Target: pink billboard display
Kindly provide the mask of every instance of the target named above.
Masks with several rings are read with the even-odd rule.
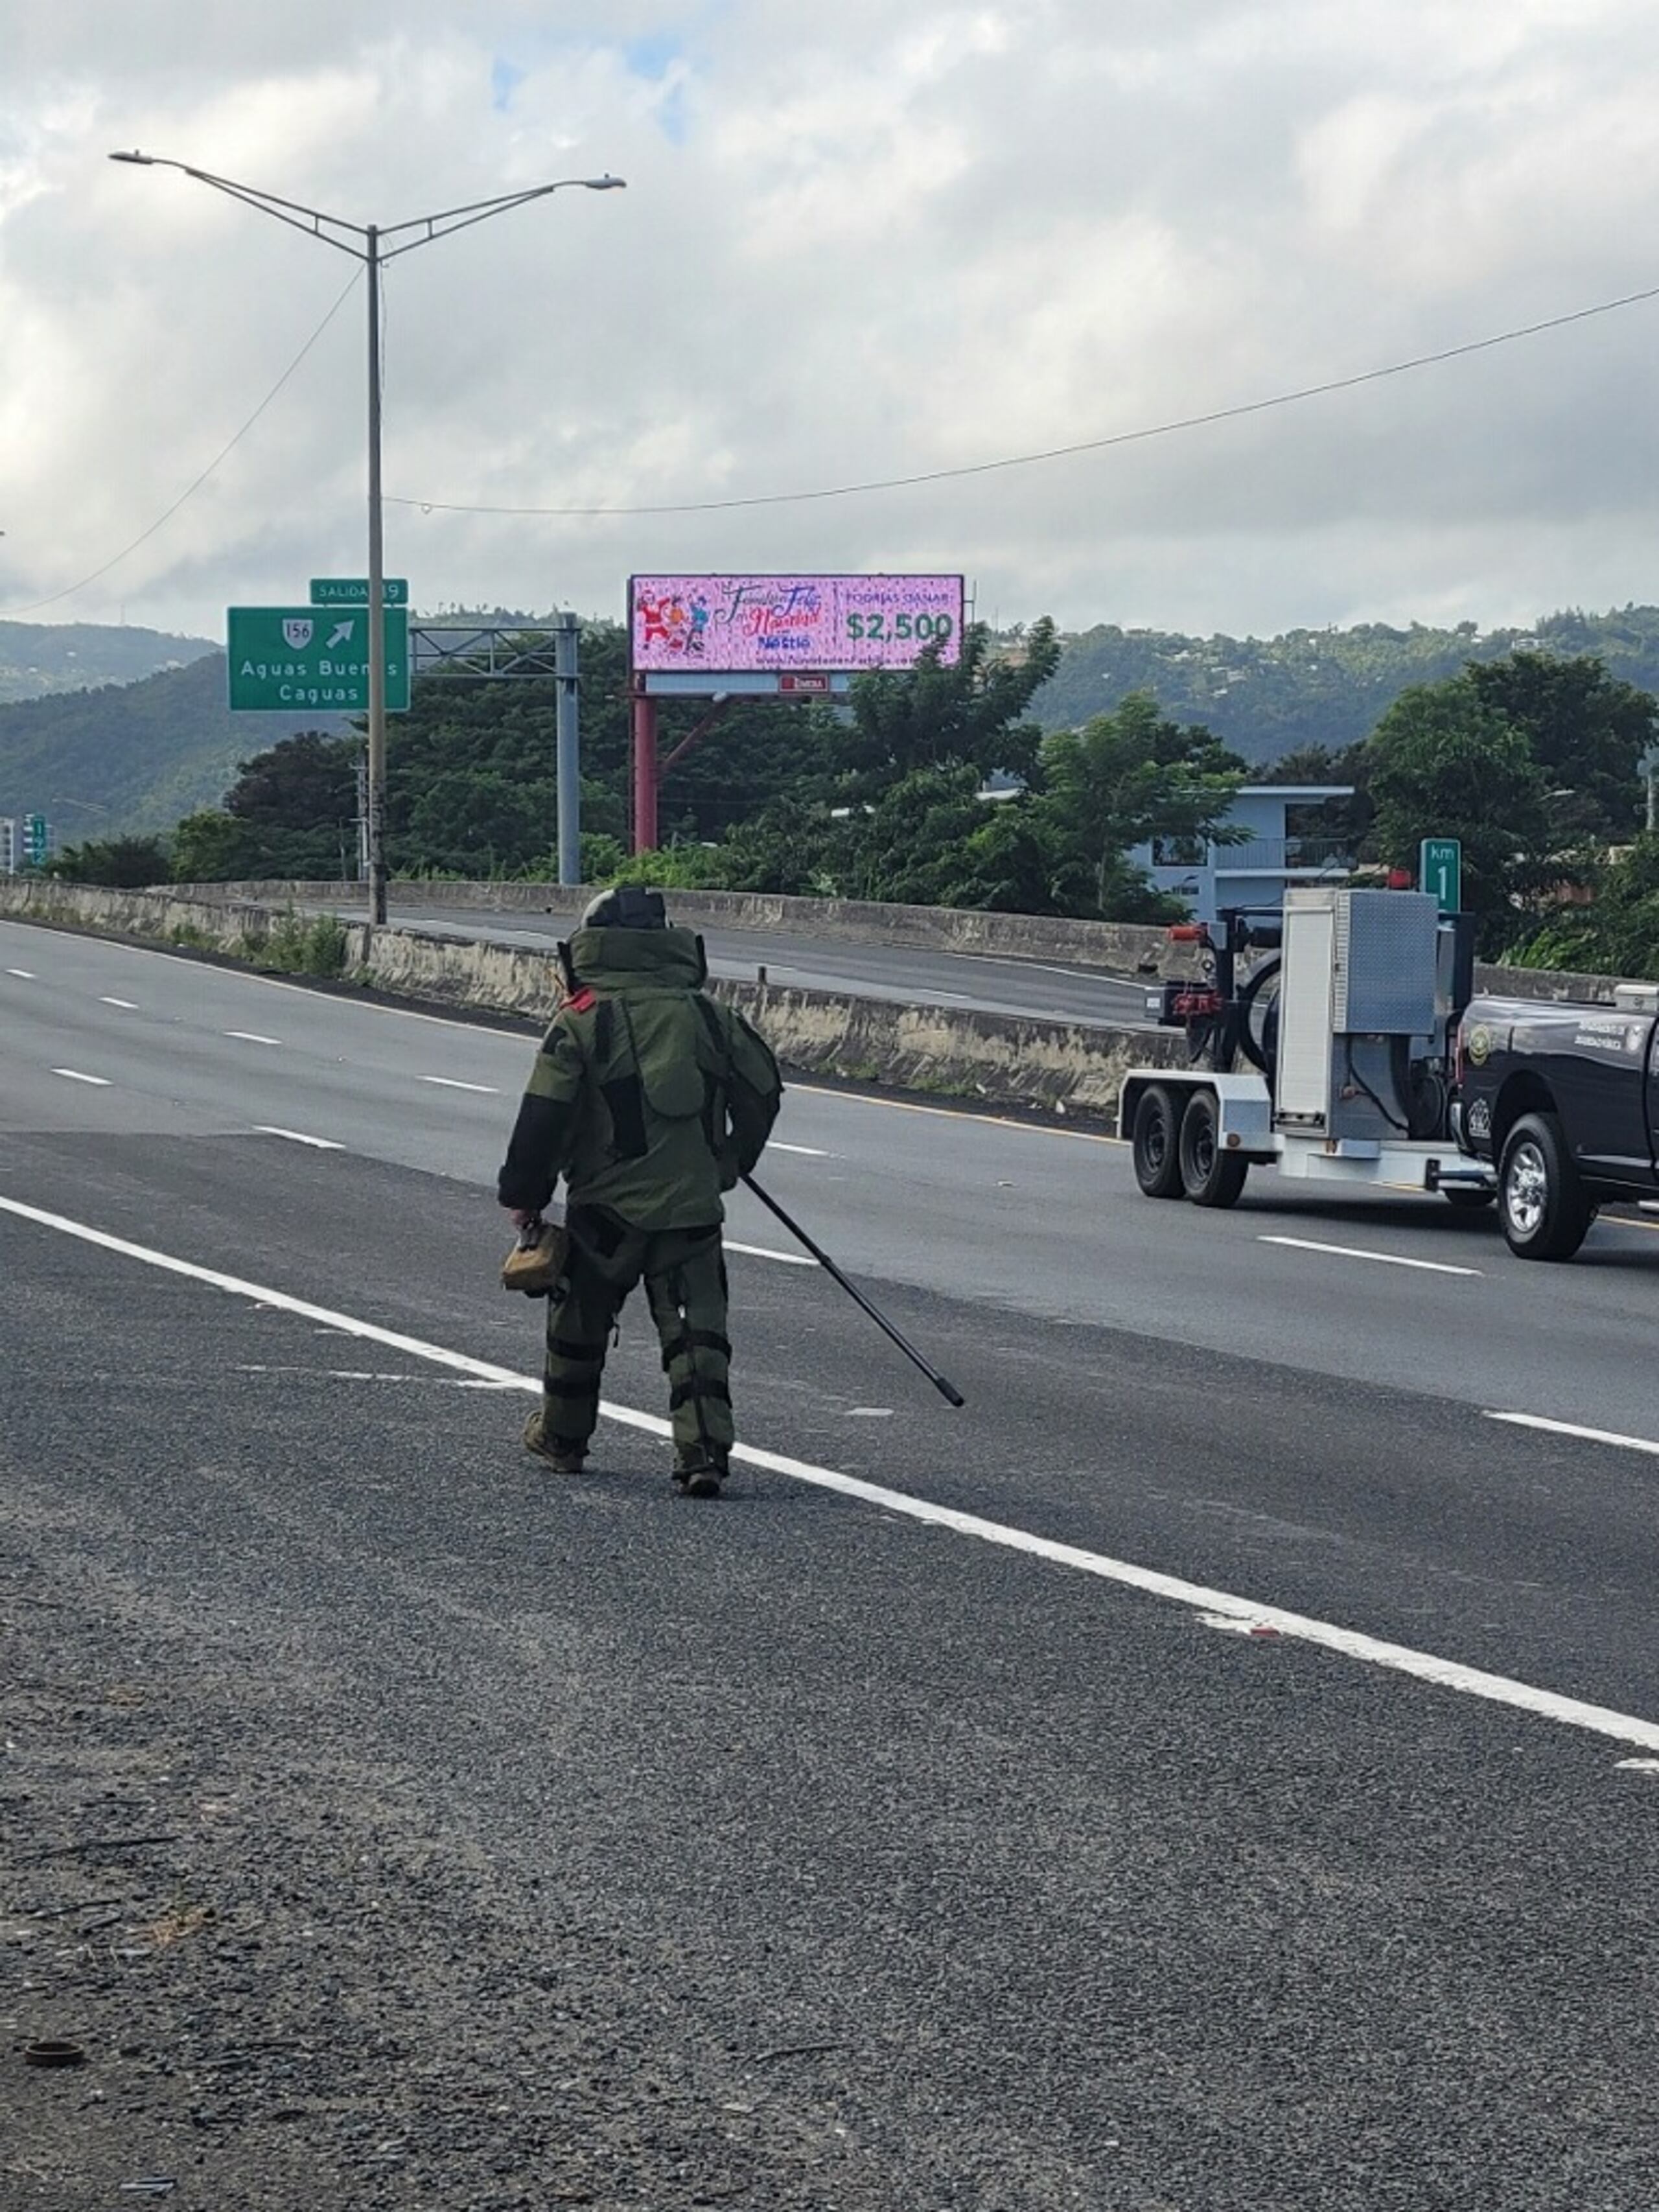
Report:
[[[637,575],[629,580],[632,668],[642,672],[699,670],[716,675],[792,671],[837,672],[908,667],[932,644],[946,664],[958,659],[964,607],[963,579],[958,575]]]

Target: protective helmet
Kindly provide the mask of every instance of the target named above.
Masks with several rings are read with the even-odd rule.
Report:
[[[585,909],[579,926],[584,928],[665,929],[667,926],[664,899],[660,892],[637,885],[617,885],[598,895]]]

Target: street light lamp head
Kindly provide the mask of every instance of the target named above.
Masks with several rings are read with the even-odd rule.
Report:
[[[625,188],[627,180],[607,173],[599,178],[581,180],[586,189],[597,191],[605,191]]]
[[[155,158],[147,155],[136,149],[131,151],[116,151],[110,153],[107,158],[114,161],[144,166],[157,166]]]

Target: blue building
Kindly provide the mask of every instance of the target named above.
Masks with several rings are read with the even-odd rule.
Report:
[[[1275,784],[1240,787],[1226,824],[1235,841],[1163,840],[1133,848],[1128,857],[1158,890],[1185,900],[1194,920],[1213,921],[1224,908],[1279,908],[1288,885],[1347,880],[1355,869],[1352,842],[1329,825],[1337,804],[1352,795],[1352,787]]]

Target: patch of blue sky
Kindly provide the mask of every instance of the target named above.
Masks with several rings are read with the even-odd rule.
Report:
[[[629,73],[653,84],[662,84],[672,69],[687,57],[684,41],[677,32],[664,29],[626,43],[622,51]],[[680,73],[668,87],[656,107],[655,118],[665,136],[674,144],[684,143],[690,125],[685,99],[685,77]]]
[[[684,44],[678,32],[661,30],[628,42],[622,49],[626,64],[631,73],[652,81],[660,81],[672,64],[684,57]]]
[[[497,56],[494,62],[491,72],[491,86],[492,105],[495,110],[505,112],[510,108],[514,93],[528,72],[504,56]]]

